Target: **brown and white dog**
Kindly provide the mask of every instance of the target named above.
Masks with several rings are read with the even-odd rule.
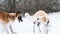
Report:
[[[20,21],[20,20],[23,21],[22,18],[22,14],[18,12],[16,13],[9,13],[1,11],[0,12],[0,21],[3,26],[3,30],[4,28],[7,32],[7,34],[9,34],[8,30],[7,29],[8,24],[9,26],[9,27],[12,33],[14,33],[12,29],[11,25],[16,18]],[[9,22],[12,21],[11,23]]]
[[[39,25],[42,23],[46,24],[46,26],[47,26],[49,22],[49,18],[48,14],[44,11],[42,10],[37,11],[34,15],[32,15],[34,22],[33,22],[35,25],[33,27],[33,32],[35,32],[35,26],[36,24],[38,26],[40,32],[41,32],[40,29]]]

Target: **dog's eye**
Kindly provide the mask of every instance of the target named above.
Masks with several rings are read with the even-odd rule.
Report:
[[[36,19],[39,20],[39,18]]]

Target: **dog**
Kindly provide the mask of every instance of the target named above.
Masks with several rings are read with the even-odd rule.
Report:
[[[13,20],[14,22],[16,18],[20,21],[18,22],[22,21],[23,22],[22,18],[22,14],[18,12],[16,13],[9,13],[1,11],[0,12],[0,19],[2,26],[3,24],[3,30],[4,28],[7,32],[7,34],[9,34],[8,29],[7,31],[7,27],[8,25],[12,33],[14,33],[14,31],[12,29],[11,25],[13,22]],[[11,24],[10,22],[11,20]]]
[[[33,24],[34,24],[33,28],[33,32],[35,32],[35,25],[37,25],[40,32],[41,32],[40,27],[39,25],[42,24],[46,24],[47,27],[49,22],[49,17],[47,13],[45,11],[41,10],[37,11],[34,15],[32,15],[33,20],[34,20]]]

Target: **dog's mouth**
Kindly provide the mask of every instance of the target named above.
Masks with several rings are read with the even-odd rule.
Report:
[[[19,23],[20,21],[23,22],[22,17],[20,15],[18,18]]]

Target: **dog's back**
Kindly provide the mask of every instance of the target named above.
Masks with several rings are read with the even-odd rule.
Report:
[[[0,20],[4,22],[1,23],[6,24],[11,20],[15,19],[15,17],[6,12],[4,12],[0,11]]]
[[[39,16],[43,17],[41,16],[46,17],[47,15],[47,13],[45,11],[41,10],[37,11],[34,15]]]

